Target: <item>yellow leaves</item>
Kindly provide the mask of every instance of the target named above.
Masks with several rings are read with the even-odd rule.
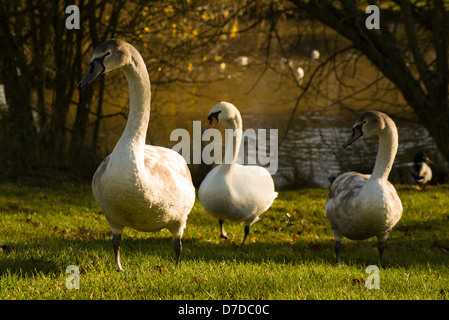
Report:
[[[200,15],[201,19],[207,21],[211,20],[215,20],[216,17],[215,17],[214,13],[210,13],[206,11],[203,11]]]
[[[165,14],[168,16],[172,16],[173,15],[175,11],[172,5],[168,5],[167,7],[163,7],[165,8],[163,9]]]
[[[144,6],[141,12],[142,16],[146,16],[148,13],[149,8],[145,6],[145,8]]]
[[[230,39],[231,39],[235,38],[238,31],[238,21],[236,18],[233,23],[232,27],[230,31],[230,36],[229,34]]]
[[[193,64],[189,62],[187,66],[187,70],[190,72],[193,68]]]

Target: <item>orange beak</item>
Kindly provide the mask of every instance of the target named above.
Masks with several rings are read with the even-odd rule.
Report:
[[[216,125],[217,121],[217,119],[216,119],[213,117],[212,117],[209,124],[204,128],[203,132],[204,132],[209,129],[214,127]]]

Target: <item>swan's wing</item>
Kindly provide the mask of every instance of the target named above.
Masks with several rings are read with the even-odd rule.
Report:
[[[345,226],[349,224],[352,219],[351,215],[354,214],[354,210],[356,210],[358,196],[361,190],[368,180],[371,175],[365,175],[355,172],[349,172],[340,175],[335,179],[330,188],[325,206],[325,213],[331,225],[334,237],[339,240],[341,239]]]
[[[370,176],[362,174],[355,172],[350,172],[339,175],[334,181],[331,186],[327,197],[327,201],[339,205],[357,197],[360,191],[368,180]]]
[[[394,186],[387,180],[386,187],[386,199],[387,209],[389,213],[385,215],[385,225],[388,225],[392,227],[398,222],[402,215],[403,210],[402,203],[396,190]]]
[[[171,183],[174,181],[190,182],[193,187],[190,171],[184,158],[176,152],[168,148],[146,145],[144,152],[144,162],[147,173],[150,177],[150,179],[157,179],[164,183]]]
[[[244,201],[247,202],[253,200],[261,208],[260,211],[264,212],[270,207],[277,195],[272,177],[266,168],[259,166],[235,164],[232,180],[232,186],[236,194],[243,199],[249,199]]]
[[[105,172],[109,161],[110,155],[108,155],[102,162],[94,174],[92,181],[92,186],[95,190],[96,189],[104,173]]]

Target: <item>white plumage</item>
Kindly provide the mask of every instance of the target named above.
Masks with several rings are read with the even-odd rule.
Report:
[[[311,51],[311,58],[312,60],[316,60],[319,59],[320,55],[320,52],[317,50],[315,49]]]
[[[130,104],[128,120],[124,131],[111,154],[106,157],[95,173],[92,182],[92,191],[97,202],[104,212],[113,234],[113,246],[118,270],[122,270],[120,255],[121,235],[124,227],[130,227],[140,231],[155,232],[166,228],[173,234],[173,245],[176,256],[176,265],[180,264],[181,238],[186,225],[187,217],[194,203],[195,197],[195,190],[192,183],[190,172],[183,157],[171,149],[144,144],[150,115],[151,92],[149,76],[144,62],[141,56],[135,48],[126,42],[116,39],[111,39],[100,44],[95,50],[87,74],[79,84],[78,88],[83,88],[101,74],[119,68],[123,71],[128,81],[130,96]]]
[[[354,240],[363,240],[374,236],[378,238],[379,260],[381,264],[386,240],[389,234],[402,215],[402,204],[393,185],[387,180],[393,164],[398,145],[398,136],[395,124],[388,116],[383,113],[375,111],[368,111],[358,117],[353,127],[353,133],[343,147],[346,147],[365,134],[376,133],[379,137],[379,147],[375,165],[372,174],[368,175],[352,172],[342,174],[331,184],[325,207],[325,213],[330,223],[335,241],[335,247],[337,262],[340,263],[341,242],[343,237]]]
[[[219,122],[226,122],[228,127],[234,130],[235,136],[232,141],[226,140],[225,153],[225,162],[211,170],[201,184],[198,193],[198,197],[205,211],[217,218],[220,224],[222,238],[226,238],[226,234],[223,227],[223,221],[226,220],[245,223],[244,236],[242,243],[243,244],[249,232],[250,227],[254,222],[258,220],[260,215],[270,207],[277,195],[275,191],[273,179],[267,169],[262,167],[253,165],[247,166],[236,164],[237,152],[241,144],[242,130],[242,121],[240,113],[234,105],[226,102],[220,102],[213,107],[210,112],[208,118],[210,123],[206,130],[213,126]]]

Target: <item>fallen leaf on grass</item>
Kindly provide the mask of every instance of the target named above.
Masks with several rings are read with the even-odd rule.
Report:
[[[356,279],[352,279],[352,285],[358,285],[366,283],[364,282],[366,281],[362,278],[354,278]]]
[[[34,227],[37,227],[41,225],[41,224],[40,222],[36,222],[28,218],[26,220],[27,223],[31,223]]]
[[[164,271],[168,271],[167,270],[164,266],[161,265],[157,265],[153,268],[156,269],[158,271],[159,271],[160,274],[163,274]]]
[[[193,276],[193,280],[196,282],[200,282],[198,281],[204,280],[204,277],[200,276],[197,277],[196,275],[194,278]]]
[[[312,243],[309,245],[309,249],[315,252],[319,252],[321,249],[321,245],[317,243]]]

